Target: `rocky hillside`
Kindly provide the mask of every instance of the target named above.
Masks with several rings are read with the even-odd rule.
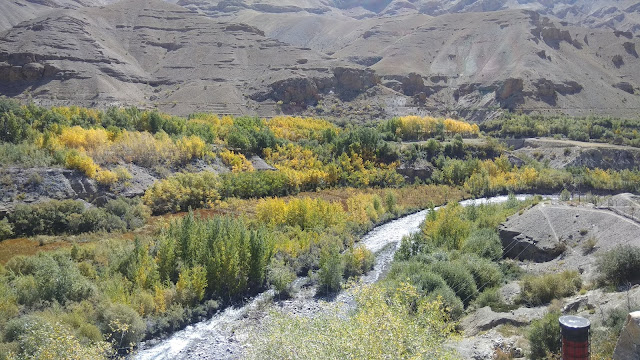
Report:
[[[0,23],[8,30],[0,34],[0,93],[21,98],[32,98],[43,104],[122,105],[149,106],[180,115],[202,110],[224,114],[257,114],[267,116],[280,112],[375,118],[406,114],[439,112],[480,120],[506,109],[579,115],[602,114],[626,117],[635,115],[640,107],[640,64],[636,18],[640,10],[622,1],[605,9],[605,2],[577,1],[572,4],[531,2],[523,4],[507,1],[381,1],[361,2],[318,0],[273,2],[252,0],[241,1],[179,0],[176,5],[159,0],[125,0],[106,6],[80,7],[84,5],[98,5],[111,0],[39,1],[14,0],[3,3],[3,14],[15,14]]]

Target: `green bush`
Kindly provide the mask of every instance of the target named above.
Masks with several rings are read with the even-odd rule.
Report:
[[[521,282],[521,301],[530,305],[536,306],[548,303],[555,299],[559,299],[573,295],[581,288],[582,282],[577,271],[563,271],[565,272],[554,274],[556,273],[545,274],[537,276],[531,275],[524,276]]]
[[[6,217],[5,219],[0,220],[0,241],[6,239],[11,238],[14,234],[12,223],[11,225]]]
[[[73,261],[65,256],[58,254],[53,255],[41,253],[36,257],[36,263],[33,274],[37,282],[38,295],[39,300],[48,301],[56,301],[63,304],[69,301],[80,301],[89,297],[93,294],[95,290],[92,284],[81,274]]]
[[[9,222],[13,225],[15,234],[29,236],[40,234],[52,235],[66,232],[69,225],[69,219],[70,215],[75,214],[81,215],[84,211],[84,205],[82,201],[68,200],[59,201],[57,200],[50,201],[34,205],[29,205],[19,204],[9,216]]]
[[[354,276],[358,276],[364,274],[372,268],[373,268],[375,257],[371,251],[362,246],[357,247],[348,249],[343,256],[343,260],[345,268],[345,277],[348,278]]]
[[[42,317],[31,315],[11,320],[7,325],[5,333],[5,341],[18,343],[18,359],[107,359],[108,351],[108,344],[99,341],[91,344],[82,343],[68,327],[59,322],[54,322]]]
[[[517,305],[509,305],[505,303],[500,291],[500,287],[494,287],[492,288],[485,288],[483,292],[479,294],[474,302],[475,308],[480,308],[488,306],[495,312],[503,312],[510,311],[518,307]]]
[[[327,294],[339,291],[341,288],[342,278],[344,270],[344,264],[338,247],[329,245],[323,249],[320,260],[319,281],[318,291],[323,294]]]
[[[38,289],[38,285],[33,275],[25,275],[23,276],[18,276],[13,280],[12,285],[15,290],[17,298],[17,302],[24,305],[28,306],[32,306],[40,299],[40,295]]]
[[[127,229],[132,230],[142,227],[146,222],[150,215],[150,209],[143,204],[141,199],[137,198],[129,199],[122,197],[108,201],[104,208],[106,212],[116,216],[125,223]]]
[[[126,223],[116,216],[105,211],[105,210],[98,208],[89,208],[81,214],[73,214],[68,217],[68,232],[77,234],[94,231],[121,231],[126,229]]]
[[[428,299],[431,300],[441,300],[452,320],[457,320],[463,315],[464,311],[464,305],[460,298],[456,294],[456,293],[447,286],[442,287],[437,287],[429,294]]]
[[[0,167],[11,166],[16,166],[24,168],[43,167],[51,166],[58,163],[54,158],[47,150],[43,149],[32,143],[26,142],[20,144],[6,143],[0,143]]]
[[[501,258],[503,254],[502,244],[497,232],[495,230],[486,228],[482,229],[478,229],[473,231],[464,243],[462,250],[467,253],[474,254],[487,259],[494,261]]]
[[[118,351],[126,351],[130,349],[141,341],[146,331],[146,327],[145,323],[137,312],[131,308],[123,304],[112,304],[104,310],[101,315],[102,332],[107,335],[107,337]]]
[[[11,264],[12,268],[18,268],[23,275],[32,275],[37,285],[35,289],[36,293],[35,298],[31,298],[32,302],[41,301],[56,301],[63,304],[69,301],[80,301],[91,296],[95,291],[92,284],[81,274],[73,261],[64,255],[58,254],[40,253],[37,255]],[[20,280],[19,276],[15,281],[17,280],[29,283],[29,280]]]
[[[13,213],[8,216],[7,225],[13,227],[13,231],[16,236],[53,235],[64,233],[80,233],[98,231],[119,231],[136,228],[144,225],[149,215],[149,211],[139,200],[117,199],[108,202],[104,208],[93,208],[85,209],[85,204],[78,200],[53,200],[33,205],[27,205],[23,204],[17,205]]]
[[[472,274],[478,290],[481,291],[486,288],[499,286],[502,281],[502,272],[497,264],[489,260],[472,255],[468,255],[461,258],[462,259],[458,263],[466,267],[470,272]]]
[[[394,280],[400,282],[407,281],[414,286],[422,295],[427,295],[437,289],[448,286],[441,276],[436,273],[432,272],[428,265],[415,258],[409,261],[397,261],[392,264],[392,267],[387,276],[388,280]]]
[[[441,276],[448,285],[462,301],[466,307],[477,294],[478,290],[473,276],[461,262],[448,262],[440,261],[433,263],[430,267],[431,271]]]
[[[603,254],[597,261],[597,268],[603,282],[616,285],[620,285],[633,280],[640,278],[640,248],[632,246],[626,245],[618,247]]]
[[[0,141],[4,142],[8,142],[16,144],[26,140],[32,132],[31,128],[18,114],[19,109],[16,114],[12,111],[0,113],[0,130]]]
[[[227,173],[222,175],[221,195],[226,198],[232,197],[245,198],[260,198],[270,196],[285,196],[298,193],[301,190],[290,184],[289,179],[283,172],[277,171],[255,171],[251,172]]]
[[[29,256],[23,255],[14,256],[6,263],[5,270],[15,275],[28,275],[33,274],[35,269],[36,263],[36,257]]]
[[[534,320],[530,326],[527,336],[530,344],[530,359],[547,359],[554,355],[558,354],[560,350],[561,340],[561,333],[559,323],[560,311],[551,311],[545,315],[541,320]]]
[[[272,286],[278,295],[289,296],[291,292],[291,286],[292,282],[296,279],[296,275],[294,271],[281,260],[274,258],[271,262],[268,268],[267,275],[267,279],[268,283]]]

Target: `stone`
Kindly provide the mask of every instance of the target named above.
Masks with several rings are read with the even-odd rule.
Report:
[[[614,88],[617,88],[630,94],[634,94],[634,90],[635,92],[633,85],[627,82],[620,82],[613,85]]]
[[[495,312],[488,306],[479,309],[464,318],[460,322],[460,327],[464,330],[465,336],[474,336],[483,331],[489,330],[505,324],[516,326],[516,327],[528,325],[534,319],[542,317],[544,310],[543,308],[521,308],[511,312]]]
[[[614,351],[613,358],[615,360],[636,360],[640,358],[640,311],[629,313],[625,326],[624,325]]]

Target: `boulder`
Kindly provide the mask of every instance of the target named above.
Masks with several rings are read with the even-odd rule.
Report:
[[[499,226],[499,233],[502,243],[504,251],[504,256],[521,260],[531,260],[537,262],[544,262],[552,260],[562,253],[565,246],[558,241],[548,223],[543,213],[535,208],[525,212],[526,216],[514,215],[507,219],[507,221]]]
[[[613,356],[613,360],[636,360],[640,358],[640,310],[629,314],[625,325],[621,333],[615,348]]]
[[[421,180],[425,180],[430,178],[432,174],[434,169],[431,163],[425,160],[421,159],[417,159],[416,161],[403,163],[397,168],[397,172],[403,176],[408,182],[412,183],[417,179]]]
[[[403,90],[404,94],[408,96],[413,96],[424,91],[425,87],[423,77],[416,73],[412,73],[402,80]]]
[[[253,155],[249,160],[252,164],[253,168],[258,171],[275,171],[278,170],[274,167],[265,162],[263,159],[256,155]]]
[[[612,61],[614,65],[616,68],[620,68],[623,64],[624,66],[624,61],[621,55],[615,55],[612,57]]]
[[[506,324],[518,327],[530,324],[532,320],[540,318],[545,314],[545,307],[533,308],[522,308],[509,312],[495,312],[488,306],[479,309],[462,319],[460,323],[461,328],[464,330],[465,336],[474,336],[481,332]]]
[[[614,84],[613,87],[621,90],[626,92],[630,94],[634,94],[634,89],[633,85],[627,82],[621,82]]]
[[[281,101],[286,104],[292,103],[303,104],[316,104],[319,98],[319,93],[315,80],[308,78],[291,78],[276,82],[271,85],[272,91],[270,95],[275,101]]]

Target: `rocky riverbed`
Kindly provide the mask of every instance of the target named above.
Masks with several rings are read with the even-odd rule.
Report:
[[[352,295],[352,290],[348,289],[333,297],[316,297],[316,289],[307,278],[299,278],[294,283],[294,294],[291,298],[284,300],[275,299],[272,290],[259,295],[243,306],[227,308],[206,321],[188,327],[161,341],[150,341],[141,345],[140,349],[133,358],[139,360],[182,359],[235,359],[241,357],[243,346],[249,336],[254,334],[271,310],[304,316],[312,316],[321,311],[338,306],[355,307]],[[360,243],[376,254],[374,269],[361,278],[353,287],[378,281],[386,272],[403,237],[419,230],[419,226],[426,216],[428,209],[400,218],[375,228],[361,238]],[[508,196],[498,196],[490,198],[461,201],[462,205],[505,202]],[[531,195],[519,195],[518,199],[523,199]]]

